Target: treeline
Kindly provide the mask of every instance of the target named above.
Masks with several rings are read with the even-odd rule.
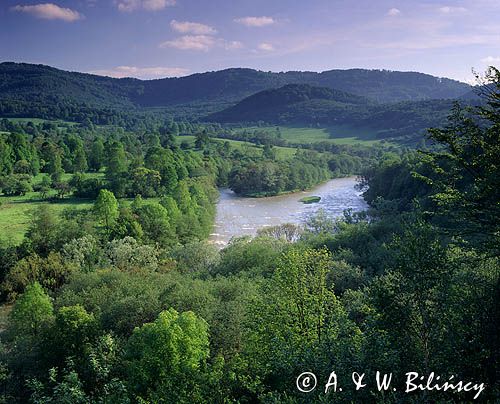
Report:
[[[263,91],[247,98],[235,105],[207,116],[208,121],[227,123],[238,123],[250,126],[261,123],[265,123],[269,125],[308,126],[326,127],[330,125],[348,125],[355,128],[364,129],[368,128],[375,132],[379,139],[395,139],[399,142],[405,142],[416,143],[424,136],[427,128],[438,124],[446,119],[447,113],[453,104],[452,100],[431,100],[378,104],[368,101],[356,96],[330,90],[326,88],[318,88],[301,85],[289,85],[281,88]],[[466,104],[472,100],[460,100]]]
[[[61,197],[69,193],[69,185],[60,181],[64,174],[78,174],[73,180],[70,188],[77,188],[76,195],[82,197],[95,197],[103,183],[94,177],[87,180],[80,174],[88,172],[95,173],[104,171],[106,162],[108,178],[114,185],[114,190],[117,196],[134,196],[140,192],[133,191],[133,185],[130,180],[128,186],[124,181],[119,185],[119,173],[124,174],[129,168],[134,171],[135,182],[139,182],[142,175],[148,183],[154,173],[137,169],[157,167],[153,161],[153,147],[162,145],[168,149],[170,164],[175,164],[177,172],[168,191],[172,190],[178,177],[183,178],[188,175],[186,170],[194,171],[194,167],[202,164],[193,160],[194,152],[184,162],[185,152],[174,153],[169,148],[178,149],[175,139],[180,130],[189,132],[199,130],[198,126],[182,122],[166,121],[162,126],[134,133],[126,132],[120,127],[101,128],[95,127],[91,124],[78,126],[69,123],[51,122],[34,123],[30,122],[21,123],[3,119],[0,123],[0,177],[5,195],[21,195],[32,190],[32,177],[41,173],[46,175],[41,183],[44,190],[52,185],[61,192]],[[150,187],[157,185],[154,183],[138,189],[148,196],[162,195],[167,191],[162,187],[153,193]],[[150,154],[144,167],[144,158],[149,149]],[[205,131],[213,129],[209,127]]]
[[[247,161],[239,164],[235,164],[229,174],[228,184],[231,189],[239,194],[250,196],[263,196],[276,195],[281,193],[308,189],[317,184],[332,178],[332,173],[329,168],[329,164],[328,157],[312,151],[303,151],[297,152],[294,157],[284,161],[278,161],[266,160],[257,162],[253,161]],[[264,153],[268,150],[273,150],[270,148],[266,148]]]
[[[142,206],[136,201],[134,211],[122,205],[113,221],[116,228],[108,224],[108,233],[124,237],[129,235],[141,241],[143,233],[147,239],[164,245],[207,237],[210,232],[215,212],[214,206],[218,195],[215,186],[218,173],[216,162],[193,151],[184,151],[179,149],[172,134],[166,132],[162,137],[166,147],[161,146],[160,135],[146,136],[150,140],[143,145],[139,138],[124,133],[105,140],[99,136],[82,138],[70,132],[41,132],[30,135],[17,133],[0,134],[0,191],[7,196],[23,195],[32,191],[38,192],[41,199],[73,197],[95,199],[105,191],[111,195],[111,199],[128,197],[161,198],[160,203],[148,201]],[[92,212],[76,214],[87,220],[92,221]],[[147,232],[152,229],[154,236]],[[34,182],[34,175],[39,177]]]
[[[219,173],[218,184],[230,188],[238,194],[255,197],[276,195],[281,193],[304,190],[312,187],[331,178],[358,174],[381,154],[387,152],[387,148],[342,147],[330,149],[319,152],[314,150],[297,148],[294,154],[287,157],[278,157],[279,150],[272,144],[266,143],[257,148],[248,144],[240,148],[232,147],[229,142],[213,139],[204,132],[196,136],[195,147],[201,151],[206,156],[211,156],[217,163]]]

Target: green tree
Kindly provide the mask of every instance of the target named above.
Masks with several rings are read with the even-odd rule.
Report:
[[[91,147],[91,151],[88,157],[88,162],[89,168],[93,171],[97,172],[103,167],[105,158],[105,150],[104,145],[102,139],[99,137],[94,140]]]
[[[144,232],[145,237],[152,242],[156,242],[163,246],[170,245],[175,242],[175,229],[171,225],[167,210],[163,206],[158,203],[148,203],[143,205],[135,212],[138,216],[138,220]]]
[[[88,167],[87,158],[85,151],[82,145],[81,145],[75,150],[74,155],[74,159],[73,168],[74,172],[83,172],[87,171]]]
[[[110,234],[111,230],[119,215],[118,203],[113,193],[110,191],[101,188],[98,197],[93,207],[95,213],[99,220],[103,221],[106,231]]]
[[[51,176],[53,180],[58,181],[59,181],[61,177],[64,172],[62,168],[62,162],[60,153],[57,152],[53,155],[52,155],[46,170]]]
[[[29,227],[26,234],[25,244],[41,256],[47,256],[51,250],[55,250],[58,243],[58,220],[52,208],[45,204],[41,204],[33,211]]]
[[[14,156],[13,152],[12,147],[9,143],[7,143],[3,137],[0,137],[0,175],[6,175],[11,173],[13,168],[14,160]]]
[[[57,369],[53,368],[49,371],[49,381],[50,386],[48,386],[36,379],[32,379],[27,382],[28,386],[32,391],[30,401],[35,404],[53,404],[57,403],[62,404],[87,404],[89,400],[84,391],[83,385],[77,372],[73,370],[66,372],[62,375],[62,380],[58,381],[58,376]]]
[[[124,196],[126,192],[127,184],[126,171],[128,167],[128,164],[123,143],[115,141],[110,145],[107,158],[106,167],[106,176],[114,193],[118,196]]]
[[[112,179],[117,176],[126,171],[127,167],[127,161],[123,143],[115,141],[110,145],[107,162],[107,169],[106,173],[108,177]]]
[[[189,190],[188,182],[185,180],[179,182],[175,190],[174,197],[178,207],[184,215],[190,212],[193,212],[194,206]]]
[[[136,240],[131,237],[126,237],[120,240],[113,240],[106,245],[105,253],[111,264],[121,270],[142,270],[155,271],[158,267],[158,252],[156,248],[152,246],[139,244]]]
[[[445,248],[437,236],[436,229],[417,218],[408,225],[401,236],[396,236],[390,248],[395,258],[394,264],[387,270],[386,274],[375,281],[371,287],[372,300],[377,311],[378,324],[387,334],[392,347],[405,347],[396,351],[400,361],[392,364],[398,369],[404,369],[409,366],[426,371],[437,368],[439,364],[439,352],[443,347],[444,319],[450,314],[446,305],[446,297],[452,284],[453,268]]]
[[[93,314],[86,311],[85,308],[79,305],[62,307],[56,312],[54,327],[50,336],[50,341],[54,355],[54,360],[62,366],[65,364],[65,358],[72,357],[79,361],[83,360],[86,348],[86,344],[90,344],[97,335],[98,325],[96,320]]]
[[[177,227],[180,222],[182,215],[182,213],[178,207],[176,202],[174,198],[171,196],[165,196],[160,200],[160,204],[167,210],[167,212],[171,226],[175,228],[177,228]]]
[[[429,162],[434,168],[434,176],[425,179],[437,190],[432,197],[441,209],[438,213],[448,224],[451,233],[458,233],[468,239],[475,240],[477,247],[486,248],[498,255],[500,243],[500,206],[498,202],[500,197],[500,166],[497,159],[500,154],[499,134],[500,130],[500,71],[492,66],[487,73],[486,79],[488,83],[486,92],[482,96],[486,104],[472,109],[472,114],[465,111],[457,104],[449,118],[449,125],[443,129],[431,129],[428,136],[445,148],[441,151],[425,153]]]
[[[38,192],[39,192],[41,197],[45,199],[47,196],[50,190],[52,183],[50,177],[44,174],[38,188]]]
[[[203,319],[199,318],[192,312],[177,313],[173,308],[160,313],[157,319],[152,323],[148,323],[139,328],[135,329],[127,344],[125,351],[125,361],[129,390],[142,400],[150,401],[163,400],[168,397],[170,401],[180,403],[201,402],[201,392],[202,386],[198,385],[201,372],[209,354],[208,325]]]
[[[67,280],[70,274],[76,268],[72,265],[64,261],[60,253],[51,251],[46,258],[34,254],[26,257],[20,260],[10,269],[5,278],[1,288],[9,300],[14,300],[18,293],[22,293],[29,284],[36,281],[48,290],[54,291],[61,287]]]
[[[206,130],[203,130],[203,131],[197,134],[196,133],[195,147],[200,150],[206,147],[210,143],[210,139],[208,135]]]
[[[43,328],[49,324],[54,319],[52,302],[50,298],[44,291],[38,282],[27,286],[25,291],[17,300],[10,314],[9,319],[10,330],[17,336],[26,336],[37,337]]]
[[[295,247],[283,255],[269,283],[264,285],[260,299],[256,301],[251,309],[250,326],[251,330],[248,348],[249,359],[252,363],[251,368],[260,375],[267,375],[268,389],[289,392],[290,382],[306,369],[314,369],[319,374],[329,375],[333,368],[341,375],[347,373],[350,366],[359,353],[360,343],[359,330],[349,319],[341,304],[327,284],[327,276],[331,263],[331,254],[326,250],[299,249]],[[309,399],[313,401],[317,396],[312,395]]]
[[[145,197],[152,197],[157,196],[159,191],[161,180],[161,176],[158,171],[149,169],[144,167],[138,167],[132,172],[131,176],[131,180],[130,191],[127,193],[132,196],[137,195],[141,195]]]

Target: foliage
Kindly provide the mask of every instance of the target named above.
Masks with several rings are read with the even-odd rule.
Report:
[[[31,337],[35,338],[39,336],[43,328],[54,319],[52,303],[50,298],[43,290],[38,281],[27,286],[23,294],[19,296],[14,306],[9,318],[10,324],[10,331],[15,335],[21,337]]]
[[[125,360],[127,364],[127,372],[128,384],[132,392],[140,399],[158,401],[166,397],[177,402],[201,402],[200,391],[201,385],[197,385],[196,371],[202,367],[208,356],[208,327],[205,321],[196,317],[193,312],[177,313],[174,309],[161,312],[156,320],[152,323],[146,323],[141,327],[135,329],[126,347]]]
[[[104,224],[106,231],[110,232],[113,225],[117,219],[119,214],[118,209],[118,203],[112,192],[102,189],[99,193],[99,195],[94,205],[94,211],[98,219],[100,219]]]
[[[81,126],[62,122],[0,120],[0,172],[3,179],[28,178],[38,193],[0,197],[9,205],[40,206],[28,222],[26,235],[21,245],[0,244],[1,291],[5,304],[0,312],[0,398],[9,403],[152,403],[261,402],[265,403],[370,402],[471,402],[474,392],[416,391],[411,396],[405,393],[404,376],[408,370],[486,384],[479,400],[498,403],[499,325],[499,278],[497,200],[498,71],[492,70],[495,82],[483,88],[490,102],[470,111],[454,109],[450,126],[430,133],[436,144],[420,153],[378,145],[371,147],[312,142],[297,150],[286,149],[281,129],[227,132],[227,142],[212,138],[221,127],[156,117],[139,122],[132,113],[126,120],[141,129],[95,126],[104,117],[91,108],[107,108],[107,102],[121,93],[117,106],[140,101],[153,87],[135,94],[136,84],[162,87],[192,85],[194,95],[212,99],[220,83],[230,83],[228,93],[260,89],[261,82],[285,85],[290,77],[319,80],[316,86],[340,76],[339,72],[270,74],[236,70],[207,74],[220,80],[210,89],[194,86],[207,78],[203,75],[154,83],[102,78],[102,91],[92,95],[95,76],[65,74],[45,68],[4,64],[0,67],[41,71],[54,86],[33,99],[33,109],[49,95],[56,97],[43,114],[79,115]],[[206,240],[212,228],[218,186],[230,185],[244,193],[275,193],[308,186],[328,177],[362,171],[361,186],[370,208],[360,215],[347,210],[342,217],[334,220],[321,211],[299,227],[285,224],[261,230],[257,236],[234,239],[221,251]],[[359,82],[345,84],[354,90],[375,75],[383,80],[412,79],[423,88],[407,97],[450,90],[455,84],[408,73],[350,71]],[[366,373],[366,381],[374,380],[376,371],[394,374],[393,391],[379,392],[370,387],[356,391],[350,376],[354,371]],[[297,101],[304,94],[353,99],[366,106],[365,100],[341,92],[290,86],[290,99]],[[303,394],[296,389],[296,377],[307,370],[316,373],[320,384],[313,393]],[[8,105],[9,111],[20,111],[31,86],[41,86],[34,76]],[[323,383],[334,369],[343,392],[324,394]],[[154,102],[194,96],[180,92],[155,93]],[[82,93],[90,96],[85,114],[66,98],[78,99]],[[191,142],[180,150],[175,135],[192,133]],[[381,90],[381,98],[403,85],[396,81]],[[230,136],[242,136],[256,144],[234,142]],[[395,104],[396,118],[409,118]],[[111,111],[105,121],[120,119]],[[73,90],[54,95],[60,87]],[[79,203],[80,209],[63,209]],[[367,97],[374,92],[366,85]]]

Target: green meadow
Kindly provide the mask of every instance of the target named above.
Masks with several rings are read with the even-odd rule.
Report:
[[[275,133],[279,127],[282,138],[292,143],[303,143],[328,142],[344,145],[349,145],[360,144],[369,145],[384,142],[376,137],[376,132],[368,128],[356,128],[346,125],[335,125],[323,128],[300,127],[278,126],[264,126],[260,127],[256,126],[242,128],[236,131],[248,130],[246,131],[263,130]]]
[[[74,122],[67,121],[61,120],[51,120],[36,118],[26,117],[28,118],[5,118],[8,120],[12,122],[25,123],[31,122],[34,124],[38,124],[47,122],[59,124],[63,125],[78,125],[78,123]]]
[[[71,208],[84,209],[92,207],[93,201],[85,199],[77,198],[49,199],[57,194],[53,189],[48,195],[46,199],[42,199],[38,192],[30,192],[21,196],[0,196],[0,221],[1,225],[0,240],[18,244],[22,241],[25,233],[29,226],[32,214],[39,205],[50,205],[54,212],[59,215],[66,209]],[[39,183],[45,174],[38,174],[33,181],[33,185]],[[87,176],[102,176],[102,173],[88,173]],[[68,180],[72,174],[63,174],[63,180]]]
[[[233,148],[241,151],[245,151],[245,154],[251,153],[255,153],[255,155],[262,155],[263,148],[252,143],[243,141],[234,140],[219,138],[211,138],[214,140],[223,143],[227,141],[231,146]],[[275,146],[274,148],[276,151],[276,158],[284,160],[293,156],[297,149],[289,147],[281,147]],[[186,141],[192,146],[193,146],[196,139],[196,136],[178,136],[179,143]]]

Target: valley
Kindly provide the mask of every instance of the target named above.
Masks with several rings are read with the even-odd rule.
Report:
[[[343,377],[361,369],[388,369],[401,379],[409,367],[463,375],[492,387],[495,382],[495,339],[499,265],[498,179],[500,71],[491,68],[488,88],[421,74],[357,69],[343,71],[270,73],[247,69],[233,69],[159,80],[117,79],[63,71],[40,65],[5,63],[0,64],[0,337],[0,401],[48,403],[303,403],[305,395],[293,387],[305,368],[326,376],[334,369]],[[339,402],[406,403],[401,383],[390,396],[349,387],[348,377]],[[444,391],[433,391],[435,402],[468,399],[467,395],[452,397]],[[480,392],[487,401],[498,402],[498,390],[489,387]],[[326,401],[320,388],[309,395],[310,403]],[[427,402],[429,397],[415,392],[414,400]],[[470,93],[486,90],[489,95],[476,98]]]

